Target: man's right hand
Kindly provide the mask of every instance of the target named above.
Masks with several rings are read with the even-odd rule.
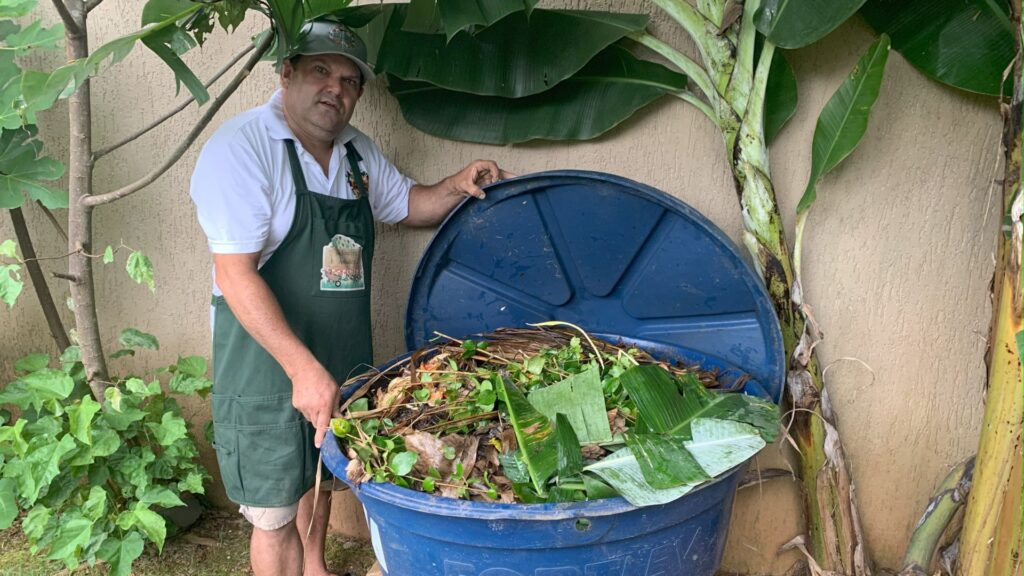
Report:
[[[317,362],[313,361],[291,376],[292,384],[292,404],[315,428],[315,445],[319,448],[329,427],[331,418],[342,415],[338,409],[340,400],[340,388],[327,370]]]

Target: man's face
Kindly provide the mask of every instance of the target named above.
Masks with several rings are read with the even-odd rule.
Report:
[[[304,135],[322,141],[332,140],[349,124],[355,105],[362,93],[361,73],[355,63],[343,56],[336,54],[318,55],[303,56],[294,64],[290,61],[284,61],[281,72],[281,81],[285,114],[289,124],[298,135]]]

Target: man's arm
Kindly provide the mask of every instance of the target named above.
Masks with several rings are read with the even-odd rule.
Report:
[[[259,253],[242,254],[214,254],[215,279],[232,312],[247,331],[282,367],[292,382],[292,405],[316,427],[315,445],[319,447],[333,415],[341,416],[337,411],[340,393],[337,383],[290,328],[273,293],[258,272]]]
[[[476,160],[460,171],[431,186],[415,185],[411,188],[408,203],[408,215],[401,223],[408,226],[421,227],[436,226],[468,195],[482,200],[485,196],[481,187],[495,182],[509,176],[495,162],[488,160]]]

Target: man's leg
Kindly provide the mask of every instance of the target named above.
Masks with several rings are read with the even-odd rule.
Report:
[[[317,499],[315,513],[313,509],[314,497],[316,491],[315,486],[303,496],[299,503],[296,525],[297,532],[303,544],[305,563],[305,569],[304,576],[334,576],[327,568],[324,555],[325,541],[331,508],[332,492],[327,490],[321,490]],[[310,528],[311,517],[313,522]]]
[[[297,532],[294,518],[279,526],[275,526],[276,522],[262,523],[265,528],[260,528],[259,517],[255,521],[247,515],[253,525],[253,530],[250,542],[250,559],[254,576],[302,576],[302,543]],[[263,513],[260,509],[255,509],[255,513],[258,517]],[[280,509],[263,509],[272,511]]]

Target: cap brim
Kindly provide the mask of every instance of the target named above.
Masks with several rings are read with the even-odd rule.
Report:
[[[370,66],[358,58],[352,55],[340,53],[332,51],[319,51],[315,52],[304,52],[295,55],[302,55],[307,56],[327,54],[336,54],[345,57],[357,65],[363,75],[364,83],[373,80],[376,76]]]

